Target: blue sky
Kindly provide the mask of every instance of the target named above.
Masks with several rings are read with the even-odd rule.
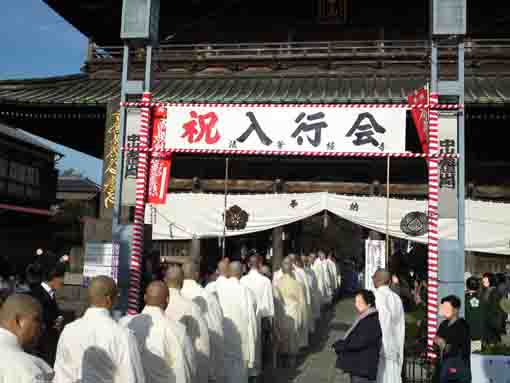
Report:
[[[41,0],[3,0],[0,15],[0,46],[2,54],[0,61],[0,79],[30,78],[51,76],[78,73],[85,59],[87,42],[86,38],[52,10]],[[58,169],[77,168],[88,177],[99,183],[101,179],[101,161],[71,149],[50,143],[55,149],[66,156],[59,162]]]

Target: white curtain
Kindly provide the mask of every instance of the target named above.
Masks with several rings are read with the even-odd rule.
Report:
[[[386,198],[350,196],[325,193],[305,193],[301,194],[259,194],[227,195],[227,208],[237,205],[249,215],[245,229],[238,230],[226,230],[226,236],[236,236],[266,230],[301,220],[326,210],[354,223],[382,233],[386,233]],[[189,239],[195,236],[200,238],[219,237],[223,236],[223,224],[224,196],[217,194],[168,194],[166,205],[154,205],[155,214],[151,213],[151,209],[147,207],[146,222],[153,224],[153,240],[176,240]],[[466,200],[466,250],[498,254],[510,254],[510,204]],[[411,237],[402,232],[400,227],[403,216],[411,212],[419,212],[426,213],[427,202],[423,200],[390,199],[389,234],[394,237],[412,240],[423,243],[427,242],[427,234],[416,237]],[[456,221],[440,219],[440,234],[442,238],[455,239],[456,231]]]

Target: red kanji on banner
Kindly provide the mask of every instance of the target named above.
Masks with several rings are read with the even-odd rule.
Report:
[[[411,114],[416,127],[423,153],[428,153],[428,142],[427,138],[428,134],[427,129],[427,109],[412,108]],[[427,89],[423,88],[408,97],[408,103],[412,105],[419,104],[428,104],[428,94]]]
[[[218,121],[217,113],[211,112],[205,114],[199,115],[194,111],[190,112],[191,120],[183,124],[184,133],[180,138],[186,138],[190,144],[200,142],[205,136],[205,143],[209,145],[215,144],[220,140],[221,136],[219,132],[215,126]],[[198,125],[199,129],[197,129],[197,119],[198,121]]]
[[[158,204],[163,204],[166,202],[166,198],[170,176],[171,161],[170,157],[161,158],[153,157],[150,164],[150,168],[147,203]],[[166,108],[156,108],[154,112],[153,120],[152,143],[152,147],[157,150],[161,150],[165,148],[166,128]]]

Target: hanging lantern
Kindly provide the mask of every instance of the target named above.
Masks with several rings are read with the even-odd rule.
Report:
[[[323,229],[327,229],[329,224],[328,210],[327,212],[325,209],[323,216]]]

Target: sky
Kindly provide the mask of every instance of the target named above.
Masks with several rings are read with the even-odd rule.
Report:
[[[0,60],[0,80],[27,78],[37,78],[79,73],[86,56],[87,40],[83,35],[58,15],[41,0],[1,0],[2,8],[0,14],[0,50],[2,54]],[[101,183],[101,173],[102,161],[68,148],[42,140],[66,156],[58,163],[58,168],[62,170],[73,168],[80,170],[84,175],[98,183]]]

